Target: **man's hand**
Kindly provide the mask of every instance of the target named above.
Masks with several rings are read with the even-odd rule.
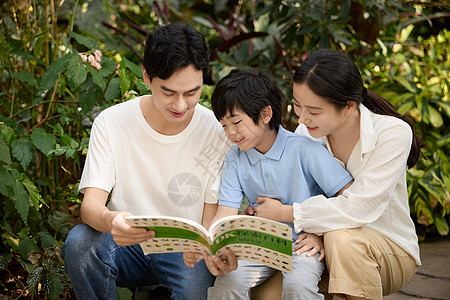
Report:
[[[202,254],[194,252],[184,252],[183,255],[184,262],[186,266],[191,267],[195,267],[195,263],[199,262],[200,261],[204,258],[204,254]]]
[[[253,216],[256,216],[280,222],[288,222],[293,223],[293,213],[292,206],[283,204],[277,199],[261,196],[260,195],[256,201],[259,205],[253,208],[254,212]]]
[[[137,244],[142,242],[148,239],[155,237],[155,232],[141,228],[136,228],[129,226],[125,219],[125,217],[132,214],[125,212],[116,213],[111,222],[111,233],[116,244],[120,246],[127,246]]]
[[[300,234],[295,242],[297,243],[293,250],[298,252],[296,254],[300,254],[305,252],[309,250],[312,250],[306,255],[310,257],[319,252],[320,254],[318,261],[322,261],[325,256],[325,254],[323,242],[323,238],[311,233],[303,233],[301,234]]]
[[[226,259],[222,261],[219,257],[209,255],[207,252],[204,252],[203,257],[208,268],[212,275],[219,276],[230,272],[236,270],[238,266],[237,259],[233,251],[226,247],[225,251]]]

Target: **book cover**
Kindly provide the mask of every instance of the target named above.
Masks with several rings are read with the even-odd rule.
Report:
[[[155,231],[155,238],[142,242],[141,246],[145,254],[156,253],[181,252],[201,252],[206,251],[222,259],[226,258],[223,252],[226,246],[233,251],[238,259],[248,260],[260,263],[285,272],[292,272],[292,229],[288,225],[259,217],[242,215],[236,215],[223,218],[212,224],[209,231],[196,222],[183,218],[164,216],[130,216],[126,217],[128,223],[134,227],[141,227]]]

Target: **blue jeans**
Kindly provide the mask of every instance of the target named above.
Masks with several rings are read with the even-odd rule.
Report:
[[[182,253],[152,254],[146,256],[139,245],[125,246],[118,246],[113,240],[111,234],[99,232],[87,225],[82,224],[73,228],[69,233],[62,250],[65,266],[78,299],[116,299],[116,286],[125,287],[135,287],[162,284],[170,290],[172,299],[207,299],[207,289],[214,284],[215,277],[209,272],[203,260],[196,264],[195,268],[187,267],[184,262]]]
[[[276,270],[265,265],[249,261],[238,260],[238,269],[227,274],[217,277],[216,281],[213,287],[208,290],[208,299],[212,300],[221,299],[239,299],[246,300],[250,299],[252,289],[263,282],[271,276]],[[324,267],[324,263],[317,260],[319,252],[312,257],[306,257],[307,252],[300,255],[293,253],[293,274],[289,273],[283,272],[283,283],[282,300],[290,299],[295,300],[301,299],[308,300],[316,299],[320,300],[324,298],[322,294],[318,293],[318,286]]]

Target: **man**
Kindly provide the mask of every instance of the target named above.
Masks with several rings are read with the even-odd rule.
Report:
[[[184,265],[182,253],[144,255],[139,243],[154,236],[155,232],[129,226],[124,217],[128,215],[167,215],[187,218],[206,225],[215,213],[220,173],[224,155],[229,147],[221,127],[211,111],[198,104],[201,93],[204,75],[209,71],[208,49],[205,39],[199,32],[183,23],[174,23],[157,29],[148,35],[145,46],[143,70],[144,80],[151,88],[153,94],[139,97],[106,109],[95,120],[92,130],[87,158],[79,188],[84,195],[80,213],[84,223],[72,229],[62,249],[66,268],[78,299],[115,299],[116,286],[132,287],[161,284],[167,287],[172,295],[172,299],[206,299],[207,288],[214,284],[214,279],[202,261],[194,269]]]

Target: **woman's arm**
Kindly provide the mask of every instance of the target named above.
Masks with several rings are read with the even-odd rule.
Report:
[[[410,149],[412,138],[411,129],[405,124],[396,124],[380,131],[376,141],[375,148],[367,154],[369,158],[363,169],[356,176],[352,185],[339,196],[327,198],[321,195],[310,198],[301,203],[294,203],[294,223],[296,231],[302,230],[313,233],[320,233],[343,228],[354,228],[371,223],[379,218],[390,204],[390,200],[397,184],[402,183],[406,184],[406,164]],[[404,204],[408,205],[406,192]]]

